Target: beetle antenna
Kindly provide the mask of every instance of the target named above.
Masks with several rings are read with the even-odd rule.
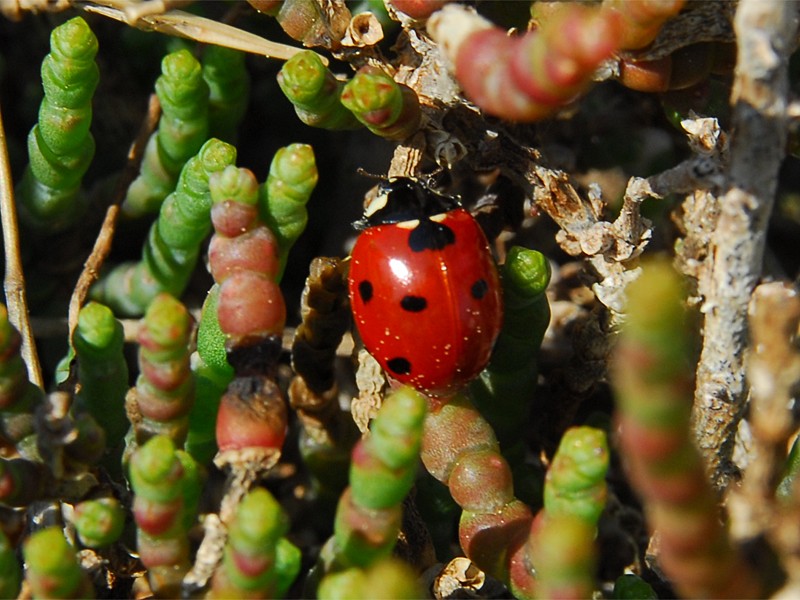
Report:
[[[383,181],[388,181],[389,177],[385,175],[372,173],[366,170],[361,167],[356,168],[356,172],[360,175],[371,179]]]

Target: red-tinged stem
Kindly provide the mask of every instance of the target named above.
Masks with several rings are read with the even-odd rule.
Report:
[[[396,10],[403,13],[409,17],[416,20],[426,19],[432,14],[450,2],[452,0],[387,0],[387,4]]]
[[[429,399],[429,411],[425,423],[421,453],[423,464],[435,478],[449,486],[452,496],[463,510],[459,526],[459,538],[464,553],[482,569],[494,576],[507,582],[516,596],[522,598],[533,597],[535,585],[534,577],[524,547],[529,534],[533,516],[529,507],[514,497],[511,471],[499,450],[499,445],[491,427],[463,394],[457,394],[447,399]]]
[[[272,466],[277,459],[286,436],[288,419],[286,403],[276,383],[265,377],[251,376],[253,377],[237,377],[229,386],[222,398],[217,418],[216,434],[219,453],[215,461],[219,465],[242,461],[251,462]]]
[[[540,513],[535,520],[526,549],[537,570],[537,597],[558,600],[591,598],[596,585],[593,576],[596,559],[594,545],[596,530],[594,526],[579,516],[567,514],[547,515]]]
[[[511,37],[505,31],[458,5],[447,5],[427,22],[429,33],[440,44],[455,66],[455,75],[467,97],[488,113],[505,119],[527,122],[545,118],[573,99],[587,87],[596,68],[617,49],[621,22],[616,12],[596,10],[572,3],[565,3],[564,7],[554,11],[552,17],[535,30],[521,36]]]
[[[641,496],[650,525],[658,534],[658,561],[678,592],[686,597],[753,597],[765,595],[761,580],[729,540],[727,527],[721,522],[717,496],[708,481],[703,460],[692,439],[691,425],[693,371],[688,358],[692,353],[692,341],[679,278],[667,260],[646,264],[640,277],[629,286],[626,322],[621,331],[614,359],[613,382],[618,403],[619,445],[632,483]]]

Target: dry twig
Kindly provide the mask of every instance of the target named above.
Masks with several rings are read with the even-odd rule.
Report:
[[[143,153],[150,136],[158,123],[160,112],[160,107],[157,96],[153,94],[150,98],[146,116],[134,141],[129,151],[127,166],[120,176],[114,191],[113,202],[108,208],[91,253],[85,262],[84,267],[79,277],[70,299],[68,314],[69,341],[71,345],[74,330],[77,325],[79,312],[84,303],[91,286],[97,279],[104,260],[110,251],[113,239],[121,202],[127,189],[136,176]]]
[[[735,19],[738,49],[737,67],[731,101],[734,108],[726,191],[720,202],[720,215],[711,239],[709,258],[700,274],[698,290],[704,300],[702,310],[705,316],[703,346],[698,367],[694,414],[696,437],[710,465],[715,486],[725,488],[734,471],[731,459],[737,425],[741,417],[747,390],[744,369],[744,350],[747,344],[747,308],[750,296],[761,275],[767,225],[774,201],[779,166],[784,156],[787,133],[788,56],[792,49],[797,23],[797,5],[783,0],[740,0]]]
[[[19,230],[13,188],[11,171],[8,156],[5,131],[0,111],[0,216],[2,220],[4,251],[6,269],[4,281],[4,286],[9,320],[20,333],[22,339],[21,354],[27,367],[29,380],[44,390],[43,377],[29,320],[24,277],[20,252]]]

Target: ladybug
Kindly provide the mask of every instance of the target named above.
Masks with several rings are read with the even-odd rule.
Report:
[[[384,181],[356,227],[362,230],[352,250],[348,286],[355,323],[365,346],[392,378],[433,396],[444,396],[452,394],[478,375],[488,362],[502,323],[503,307],[498,273],[485,235],[475,220],[454,197],[443,194],[412,178],[398,177]]]

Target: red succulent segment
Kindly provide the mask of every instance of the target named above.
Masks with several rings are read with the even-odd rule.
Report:
[[[367,66],[361,68],[351,81],[344,86],[341,96],[341,103],[362,123],[375,134],[390,140],[401,140],[409,137],[418,130],[421,119],[419,100],[415,92],[408,86],[395,82],[393,78],[377,67]]]
[[[527,537],[533,516],[529,507],[521,501],[514,499],[498,510],[490,512],[473,512],[465,510],[462,514],[459,525],[459,541],[466,555],[484,570],[498,578],[507,579],[509,566],[508,562],[510,553],[519,545],[523,544]]]
[[[241,450],[249,448],[277,451],[281,448],[286,435],[288,417],[285,403],[277,384],[267,379],[252,379],[248,382],[241,377],[232,383],[222,398],[217,418],[216,433],[217,443],[220,451]]]
[[[471,511],[487,513],[500,509],[514,499],[514,494],[511,470],[503,457],[494,450],[483,450],[476,452],[470,452],[459,458],[449,477],[448,484],[453,499],[466,511]]]
[[[389,555],[396,541],[400,529],[402,514],[402,505],[397,505],[380,509],[368,509],[355,502],[352,495],[352,489],[348,488],[342,495],[336,512],[335,531],[336,545],[340,553],[340,559],[349,566],[365,566],[372,563],[377,558]]]
[[[446,7],[429,20],[428,31],[442,46],[455,66],[455,75],[467,97],[488,113],[506,119],[520,121],[534,121],[546,117],[571,100],[590,84],[591,76],[603,60],[607,59],[618,47],[622,19],[614,12],[597,10],[572,3],[564,3],[537,29],[520,36],[511,36],[482,18],[455,5]]]
[[[446,403],[431,403],[430,411],[425,422],[425,431],[422,443],[421,458],[427,470],[436,478],[444,483],[448,482],[450,474],[458,459],[470,451],[480,451],[488,448],[493,450],[497,450],[497,443],[492,429],[463,394],[459,394]]]
[[[134,499],[133,510],[134,517],[140,530],[152,536],[161,536],[168,532],[178,521],[183,503],[182,499],[178,498],[170,502],[151,501],[139,495]]]
[[[210,188],[214,205],[211,212],[216,233],[211,242],[209,252],[210,271],[220,286],[217,312],[220,328],[228,338],[228,347],[253,343],[282,333],[286,316],[284,299],[276,281],[281,269],[277,239],[260,221],[256,204],[258,200],[258,184],[252,172],[232,166],[210,179]]]
[[[452,0],[387,0],[387,3],[396,10],[405,14],[413,19],[425,19]]]
[[[259,273],[251,271],[239,271],[224,281],[220,288],[218,310],[219,325],[223,332],[233,340],[254,337],[262,338],[283,333],[286,316],[286,309],[283,297],[278,284],[271,279]]]
[[[520,550],[528,536],[533,516],[529,507],[514,496],[510,470],[500,451],[498,442],[490,425],[475,408],[465,394],[458,394],[446,400],[429,398],[429,411],[426,419],[421,454],[423,463],[431,474],[449,487],[453,499],[457,501],[463,510],[459,525],[459,539],[466,556],[483,570],[509,583],[517,597],[526,598],[533,597],[535,571],[529,568]]]
[[[155,435],[135,451],[130,460],[129,477],[134,496],[133,513],[137,528],[137,549],[143,565],[148,568],[148,580],[154,594],[159,597],[177,597],[183,577],[190,567],[188,529],[196,516],[196,499],[199,495],[199,482],[196,467],[190,457],[176,448],[172,439],[164,435]]]
[[[253,271],[269,275],[277,276],[280,266],[275,236],[265,227],[259,227],[235,237],[214,236],[209,247],[209,261],[212,275],[215,281],[222,282],[238,270]]]
[[[129,403],[135,401],[135,409],[143,419],[134,423],[137,441],[141,443],[160,433],[168,434],[179,447],[183,445],[188,429],[188,416],[194,401],[194,382],[190,367],[189,343],[194,322],[183,304],[168,294],[162,293],[153,300],[147,310],[138,335],[140,376],[137,380],[134,392],[129,398]]]
[[[220,235],[231,238],[239,235],[251,229],[257,225],[258,212],[258,208],[252,204],[233,200],[224,200],[214,204],[211,210],[211,215],[212,223],[216,232]]]
[[[0,304],[0,443],[16,444],[26,438],[35,434],[34,413],[37,405],[42,401],[43,395],[40,389],[28,380],[27,370],[20,353],[21,343],[21,336],[9,320],[9,316],[5,305]]]

